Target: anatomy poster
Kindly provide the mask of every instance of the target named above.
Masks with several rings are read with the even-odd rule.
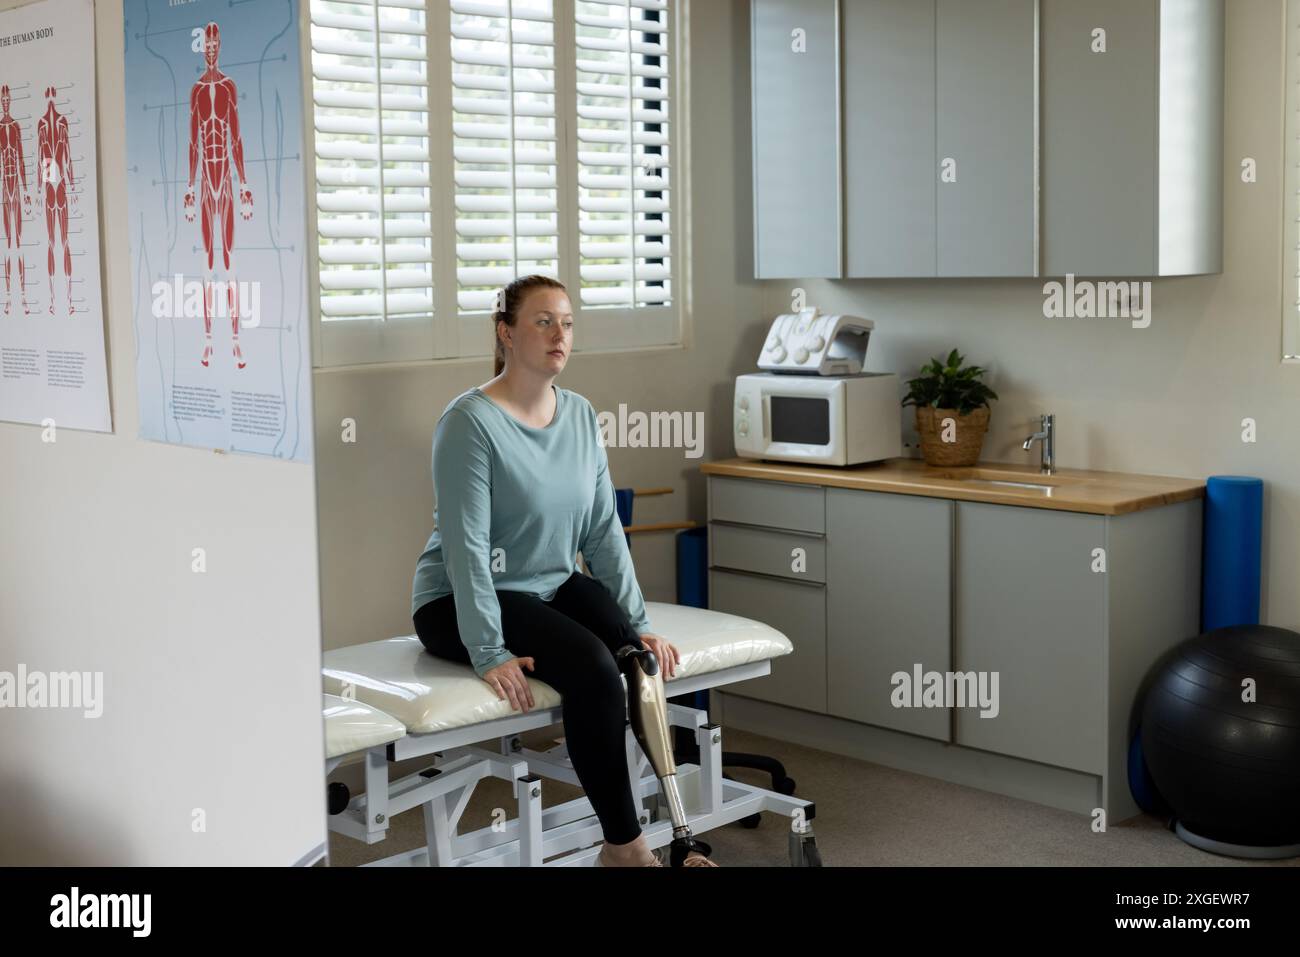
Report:
[[[0,420],[100,431],[111,431],[101,297],[95,108],[94,12],[91,0],[48,0],[0,13],[0,217],[2,221],[3,287],[0,291]]]
[[[142,437],[161,441],[309,462],[312,449],[311,378],[305,244],[303,111],[296,0],[125,0],[125,84],[129,222]]]

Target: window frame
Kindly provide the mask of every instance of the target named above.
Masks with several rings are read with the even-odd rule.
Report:
[[[461,314],[457,305],[456,216],[452,129],[451,0],[425,0],[426,51],[446,51],[442,60],[428,59],[431,250],[433,259],[434,315],[327,321],[322,318],[315,157],[315,109],[311,37],[311,0],[306,0],[306,15],[300,18],[300,45],[303,61],[304,129],[309,271],[307,282],[311,308],[313,369],[328,370],[380,365],[410,365],[486,360],[493,354],[490,312]],[[581,300],[576,77],[576,0],[552,0],[555,55],[557,154],[558,277],[569,289],[575,316],[574,353],[589,354],[682,348],[685,343],[691,296],[689,121],[689,0],[668,0],[668,91],[670,196],[668,236],[671,301],[667,306],[584,307]]]
[[[1300,364],[1300,63],[1296,62],[1300,55],[1300,0],[1285,0],[1283,7],[1283,81],[1282,110],[1283,114],[1282,177],[1282,250],[1281,343],[1282,363]]]

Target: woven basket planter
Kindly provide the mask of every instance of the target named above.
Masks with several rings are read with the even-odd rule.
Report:
[[[982,407],[966,415],[961,415],[950,409],[938,409],[927,407],[916,407],[916,429],[919,435],[923,458],[928,465],[950,467],[973,466],[978,462],[990,417],[990,408]],[[943,420],[947,418],[952,418],[955,424],[949,436],[954,441],[945,441]]]

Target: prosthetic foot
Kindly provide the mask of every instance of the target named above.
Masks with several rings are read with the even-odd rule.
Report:
[[[649,650],[626,645],[615,655],[619,666],[627,680],[630,718],[634,734],[660,782],[668,804],[673,827],[673,839],[670,846],[670,862],[672,867],[691,866],[717,866],[698,858],[686,859],[693,852],[706,857],[712,852],[710,846],[694,837],[688,824],[677,784],[676,769],[667,717],[667,704],[662,676],[656,656]]]

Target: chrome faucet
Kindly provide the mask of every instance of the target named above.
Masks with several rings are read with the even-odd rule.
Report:
[[[1035,441],[1041,441],[1041,457],[1040,474],[1053,474],[1055,470],[1054,445],[1054,414],[1044,414],[1040,417],[1041,425],[1040,430],[1027,437],[1023,444],[1023,450],[1029,450]]]

